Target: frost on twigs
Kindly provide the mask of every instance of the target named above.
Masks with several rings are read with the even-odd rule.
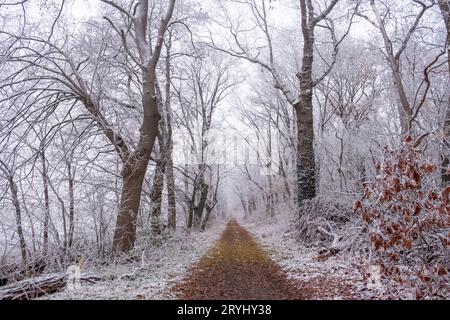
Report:
[[[363,231],[361,221],[353,214],[351,206],[352,200],[344,197],[336,198],[328,196],[326,197],[317,197],[314,199],[303,202],[295,226],[300,241],[307,246],[320,248],[319,253],[319,259],[325,259],[332,255],[341,251],[346,252],[358,252],[368,247],[367,241]]]
[[[383,276],[394,280],[398,283],[413,289],[417,299],[429,298],[448,297],[450,292],[449,288],[450,280],[449,274],[450,260],[450,187],[441,188],[435,178],[439,173],[438,168],[433,164],[425,160],[420,149],[415,147],[415,142],[413,138],[407,138],[402,147],[397,150],[385,149],[383,162],[377,163],[377,175],[374,181],[365,185],[365,196],[363,200],[355,202],[355,211],[359,213],[369,229],[369,237],[375,252],[372,263],[379,265]]]

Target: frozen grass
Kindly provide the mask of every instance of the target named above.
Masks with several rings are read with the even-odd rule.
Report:
[[[276,263],[278,263],[304,294],[306,299],[409,299],[413,298],[411,291],[400,287],[392,281],[383,280],[382,286],[377,288],[369,288],[368,282],[360,271],[361,262],[358,256],[343,251],[322,261],[318,259],[319,247],[307,246],[298,241],[298,232],[295,228],[292,216],[284,214],[270,219],[256,219],[252,221],[239,221],[256,239]],[[71,291],[66,289],[58,293],[39,298],[43,299],[176,299],[171,290],[175,284],[184,278],[189,267],[199,261],[215,244],[224,229],[224,223],[210,227],[206,232],[195,232],[189,233],[179,230],[159,246],[139,246],[137,251],[145,249],[144,260],[133,263],[119,264],[100,267],[92,267],[82,272],[100,274],[105,280],[91,285],[83,284],[81,290]]]
[[[215,244],[225,225],[210,226],[205,232],[194,232],[188,233],[183,230],[178,230],[160,246],[146,247],[143,261],[132,263],[120,264],[91,268],[82,272],[99,274],[106,279],[94,284],[82,284],[81,290],[70,290],[66,289],[58,293],[42,297],[39,299],[66,300],[118,300],[143,299],[147,300],[160,299],[175,299],[168,288],[173,284],[183,278],[189,266],[196,262]]]

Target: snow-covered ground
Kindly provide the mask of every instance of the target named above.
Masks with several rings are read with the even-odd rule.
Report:
[[[66,290],[39,299],[176,299],[170,288],[185,277],[187,270],[197,262],[215,245],[225,227],[225,223],[219,223],[209,228],[206,232],[196,232],[188,233],[183,230],[178,230],[174,235],[159,246],[148,246],[144,251],[143,260],[133,263],[119,264],[88,269],[82,272],[100,274],[104,280],[94,284],[83,284],[80,290]],[[288,277],[304,294],[304,299],[364,299],[413,298],[406,292],[398,292],[393,296],[386,294],[385,285],[371,287],[358,269],[357,257],[342,253],[330,257],[324,260],[318,259],[319,248],[310,248],[303,245],[296,239],[296,230],[292,226],[293,220],[287,215],[280,215],[271,219],[261,219],[253,221],[239,221],[239,223],[249,231],[272,258],[277,263],[286,271]],[[396,285],[391,283],[389,287],[391,288]]]
[[[40,299],[69,299],[81,300],[86,299],[92,300],[99,299],[143,299],[147,300],[158,299],[171,299],[175,298],[170,291],[170,286],[184,277],[188,268],[195,263],[213,247],[224,229],[225,225],[218,224],[209,228],[204,232],[194,232],[188,233],[183,230],[179,230],[161,245],[147,248],[143,254],[144,259],[135,263],[130,263],[98,267],[87,270],[81,272],[100,274],[105,280],[92,284],[81,284],[81,288],[77,290],[66,289],[58,293],[38,298]]]

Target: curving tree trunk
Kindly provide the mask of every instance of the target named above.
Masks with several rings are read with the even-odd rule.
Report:
[[[118,252],[128,252],[133,248],[136,235],[136,225],[143,183],[155,141],[158,134],[158,126],[160,118],[156,99],[155,84],[155,76],[151,74],[151,77],[144,77],[143,90],[144,120],[140,132],[140,140],[136,151],[125,161],[122,173],[123,184],[120,204],[113,241],[113,251]]]
[[[109,130],[110,126],[101,122],[101,127],[120,155],[123,162],[123,168],[122,173],[123,183],[120,204],[113,241],[113,252],[128,252],[133,248],[136,236],[136,226],[141,197],[142,187],[153,147],[159,131],[160,114],[156,91],[157,82],[156,73],[156,68],[160,58],[166,32],[174,10],[175,0],[170,0],[165,14],[158,28],[158,33],[153,51],[148,38],[149,0],[140,0],[133,17],[128,11],[134,26],[134,37],[139,55],[142,78],[142,95],[143,119],[140,131],[139,142],[134,152],[130,152],[123,139],[113,131]],[[107,0],[101,0],[124,12],[127,12],[114,2]],[[85,105],[89,111],[92,101],[86,101]],[[91,113],[99,115],[99,108],[94,108]],[[102,122],[102,118],[97,121]]]
[[[127,252],[133,248],[136,235],[136,225],[141,196],[143,182],[149,161],[149,157],[144,157],[140,159],[134,159],[125,165],[122,175],[123,183],[119,209],[113,241],[113,252]]]

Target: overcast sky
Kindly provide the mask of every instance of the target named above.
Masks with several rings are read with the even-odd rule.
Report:
[[[89,18],[89,17],[97,14],[98,10],[98,0],[73,0],[73,2],[71,5],[72,13],[76,18],[81,19]]]

